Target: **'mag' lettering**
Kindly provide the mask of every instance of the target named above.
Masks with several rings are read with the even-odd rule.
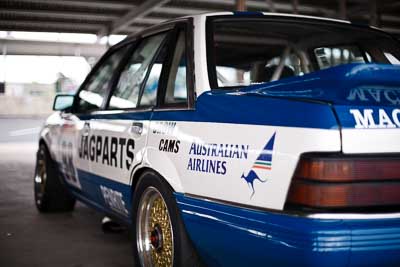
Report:
[[[373,117],[376,117],[376,113],[374,114],[374,109],[364,109],[361,111],[357,109],[350,109],[350,113],[353,115],[355,122],[355,128],[359,129],[362,128],[393,128],[400,127],[400,118],[399,120],[400,109],[393,109],[389,114],[383,109],[378,110],[378,114],[377,120]]]

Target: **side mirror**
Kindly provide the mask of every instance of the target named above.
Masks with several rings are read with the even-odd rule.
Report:
[[[60,95],[56,95],[54,101],[53,106],[53,110],[56,111],[62,111],[72,107],[74,99],[74,95],[62,94],[58,94]]]

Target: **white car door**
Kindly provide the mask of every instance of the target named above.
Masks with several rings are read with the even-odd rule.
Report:
[[[103,108],[114,73],[119,65],[122,58],[127,51],[127,46],[122,48],[111,50],[105,55],[95,67],[83,84],[75,97],[74,104],[71,112],[61,114],[62,121],[60,139],[59,143],[60,159],[59,166],[65,180],[72,188],[75,192],[79,194],[86,200],[93,201],[96,196],[92,189],[91,182],[91,166],[94,156],[92,144],[93,140],[90,122],[98,111]]]
[[[164,45],[168,36],[168,32],[162,32],[144,38],[135,42],[136,47],[130,53],[120,74],[119,78],[114,87],[107,106],[107,110],[99,113],[91,120],[91,136],[96,139],[96,160],[91,162],[91,168],[93,185],[98,191],[98,204],[109,211],[126,218],[129,214],[131,198],[131,173],[141,163],[147,142],[148,132],[153,107],[156,103],[157,95],[157,83],[161,72],[162,62],[166,52]],[[97,146],[99,140],[101,145]]]

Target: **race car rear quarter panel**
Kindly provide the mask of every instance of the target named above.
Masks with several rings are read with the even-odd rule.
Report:
[[[230,95],[226,93],[211,93],[203,93],[198,99],[196,109],[192,111],[155,111],[152,117],[146,151],[144,157],[145,164],[157,171],[171,184],[175,191],[210,198],[249,205],[275,209],[283,209],[288,189],[300,155],[305,152],[340,152],[340,135],[336,119],[329,105],[266,97]]]
[[[202,258],[208,266],[278,266],[287,267],[298,266],[311,267],[315,266],[334,267],[398,267],[400,260],[400,219],[316,219],[243,208],[190,197],[183,194],[176,194],[177,201],[187,230],[197,249]]]

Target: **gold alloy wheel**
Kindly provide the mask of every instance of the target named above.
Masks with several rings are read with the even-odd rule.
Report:
[[[140,260],[142,266],[149,267],[173,267],[174,248],[172,224],[166,204],[160,192],[155,187],[148,187],[143,193],[140,201],[136,227],[138,252]]]
[[[36,174],[34,179],[35,187],[36,201],[38,205],[40,205],[45,191],[45,186],[47,177],[47,173],[45,157],[45,152],[41,149],[39,152],[38,156]]]

